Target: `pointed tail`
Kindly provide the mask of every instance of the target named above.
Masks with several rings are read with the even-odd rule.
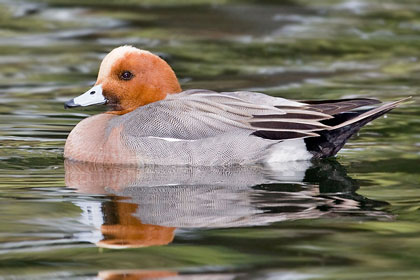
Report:
[[[308,150],[313,154],[315,158],[323,158],[333,156],[340,150],[351,136],[359,131],[359,129],[371,121],[383,115],[391,110],[401,103],[411,98],[409,97],[393,102],[384,104],[384,105],[371,109],[360,111],[350,111],[334,115],[334,118],[322,121],[321,122],[331,127],[327,130],[317,131],[320,136],[316,137],[310,137],[304,139]]]

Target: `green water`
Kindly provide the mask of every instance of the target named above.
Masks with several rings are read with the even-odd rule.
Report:
[[[52,0],[26,1],[0,0],[0,279],[135,279],[175,277],[185,279],[417,279],[420,272],[420,94],[420,2],[413,0],[272,1],[186,0],[147,1]],[[388,101],[409,96],[414,98],[366,127],[344,147],[336,159],[310,163],[288,164],[268,170],[255,167],[226,169],[160,168],[142,169],[104,169],[64,162],[62,154],[66,136],[77,122],[101,109],[63,110],[63,102],[82,93],[94,83],[100,61],[113,47],[129,44],[158,53],[172,65],[184,89],[203,88],[218,90],[254,90],[294,99],[373,97]]]

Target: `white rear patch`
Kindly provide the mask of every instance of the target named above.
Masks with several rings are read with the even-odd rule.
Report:
[[[282,162],[300,161],[305,160],[310,160],[313,155],[307,151],[306,146],[303,139],[295,139],[291,140],[288,140],[277,144],[272,147],[269,152],[265,162],[269,164],[271,163]]]

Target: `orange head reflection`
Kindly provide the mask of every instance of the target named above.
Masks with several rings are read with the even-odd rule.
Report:
[[[103,216],[98,218],[102,223],[99,228],[104,238],[95,244],[100,247],[117,249],[142,247],[164,245],[169,244],[174,239],[174,232],[176,228],[149,224],[144,224],[137,218],[134,215],[138,208],[138,204],[126,202],[123,197],[116,196],[112,193],[119,190],[136,180],[137,176],[141,176],[135,168],[87,164],[77,162],[65,161],[65,167],[66,171],[65,180],[67,186],[73,188],[82,193],[101,194],[109,194],[110,200],[102,203],[100,213],[94,213]]]
[[[98,273],[98,277],[99,279],[108,280],[117,280],[122,279],[127,280],[131,280],[154,279],[158,279],[177,276],[177,272],[167,271],[158,271],[136,270],[111,270],[109,271],[102,271]]]
[[[100,229],[104,237],[101,241],[97,242],[97,246],[101,247],[117,249],[128,248],[132,248],[163,245],[169,244],[173,240],[175,228],[155,225],[143,224],[140,220],[133,216],[138,207],[137,204],[123,202],[116,199],[105,205],[104,210],[104,223]]]

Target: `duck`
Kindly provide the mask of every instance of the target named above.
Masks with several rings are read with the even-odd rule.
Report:
[[[264,164],[285,164],[296,161],[304,161],[335,156],[351,136],[358,132],[361,127],[390,111],[408,98],[381,104],[379,100],[368,98],[354,98],[331,100],[315,100],[297,101],[250,91],[219,92],[203,89],[182,90],[175,73],[166,61],[151,52],[130,46],[120,46],[108,53],[101,62],[96,82],[92,88],[79,96],[65,102],[64,107],[69,108],[97,105],[107,106],[107,111],[84,119],[77,124],[69,134],[64,147],[64,158],[71,161],[88,162],[102,164],[138,166],[155,165],[218,166]]]

